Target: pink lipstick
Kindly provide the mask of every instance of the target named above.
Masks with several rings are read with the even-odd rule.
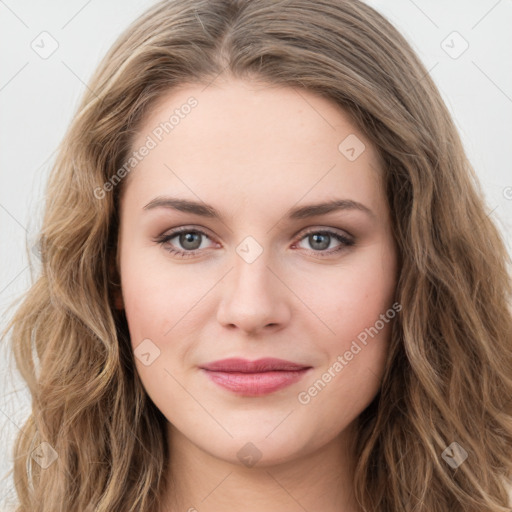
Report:
[[[288,386],[300,380],[311,367],[285,360],[272,358],[264,358],[253,361],[237,358],[230,358],[206,364],[200,367],[213,382],[222,387],[237,394],[247,396],[259,396],[271,393]]]

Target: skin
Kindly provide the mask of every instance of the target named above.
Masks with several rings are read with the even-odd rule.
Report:
[[[118,259],[122,293],[117,298],[116,307],[125,309],[134,351],[146,338],[161,352],[148,367],[135,357],[136,369],[150,398],[168,419],[172,487],[165,510],[172,511],[243,511],[292,512],[310,510],[358,512],[351,490],[354,461],[353,446],[357,418],[377,394],[387,355],[391,322],[386,324],[308,404],[299,403],[298,396],[319,379],[362,333],[393,305],[397,274],[397,256],[388,207],[382,185],[382,167],[377,151],[336,104],[311,92],[234,79],[218,79],[210,86],[187,84],[164,95],[143,120],[132,148],[140,148],[155,128],[193,95],[199,103],[136,167],[126,179],[121,202]],[[211,382],[197,366],[228,357],[248,358],[275,357],[312,366],[307,376],[293,385],[260,397],[238,396]],[[356,209],[340,210],[305,219],[287,220],[288,209],[334,199],[352,199],[370,208],[373,216]],[[143,210],[154,197],[164,195],[204,202],[221,212],[222,221],[164,207]],[[178,235],[163,245],[154,240],[180,226],[205,231],[194,246]],[[352,162],[337,147],[349,134],[356,134],[366,149]],[[304,233],[312,229],[314,233],[327,229],[350,237],[356,242],[350,246],[328,237],[322,247]],[[254,237],[263,252],[250,264],[237,253],[237,247],[248,236]],[[166,251],[169,247],[184,251],[199,248],[194,256],[182,260]],[[261,458],[251,467],[236,455],[241,449]]]

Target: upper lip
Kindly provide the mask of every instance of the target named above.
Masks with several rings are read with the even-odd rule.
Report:
[[[246,373],[256,373],[272,371],[289,371],[310,368],[310,366],[304,365],[281,359],[273,358],[264,358],[253,361],[240,358],[230,358],[211,362],[201,366],[200,368],[212,371],[239,372]]]

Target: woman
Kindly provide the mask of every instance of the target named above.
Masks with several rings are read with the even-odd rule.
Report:
[[[50,179],[41,243],[43,270],[10,324],[14,355],[33,397],[33,411],[17,441],[14,472],[20,512],[66,510],[126,511],[306,510],[454,512],[510,510],[508,488],[512,472],[512,361],[509,257],[496,227],[487,216],[482,194],[455,127],[434,83],[404,38],[377,12],[360,1],[175,0],[154,5],[121,36],[97,70],[66,136]],[[33,341],[39,359],[31,359]]]

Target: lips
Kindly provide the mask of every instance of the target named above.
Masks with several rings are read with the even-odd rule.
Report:
[[[254,361],[236,358],[231,358],[217,361],[203,365],[201,369],[211,381],[223,388],[236,394],[246,396],[259,396],[274,392],[290,385],[300,380],[311,367],[285,360],[272,358],[265,358]]]
[[[231,358],[227,359],[221,360],[202,365],[201,368],[212,371],[251,373],[257,373],[273,371],[291,371],[300,370],[305,368],[309,368],[309,366],[299,364],[289,361],[273,358],[264,358],[253,361],[249,361],[241,358]]]

